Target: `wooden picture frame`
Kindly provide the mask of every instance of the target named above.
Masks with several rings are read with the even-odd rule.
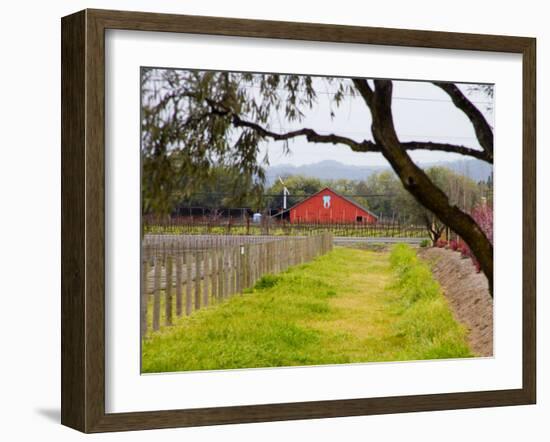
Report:
[[[536,390],[535,290],[536,286],[536,135],[535,67],[536,42],[533,38],[299,23],[98,10],[85,10],[62,18],[62,350],[62,424],[86,432],[97,432],[333,417],[528,404],[535,404]],[[523,70],[523,326],[522,387],[518,389],[288,403],[106,414],[105,407],[105,186],[105,29],[153,31],[281,39],[500,52],[521,54]]]

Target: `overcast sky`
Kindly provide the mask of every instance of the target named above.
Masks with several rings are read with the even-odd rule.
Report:
[[[448,95],[439,88],[428,82],[412,81],[394,81],[393,96],[393,113],[396,130],[401,141],[428,141],[458,144],[473,148],[481,149],[474,132],[472,125],[465,115],[452,104]],[[291,126],[273,122],[272,131],[283,132],[301,127],[310,127],[323,134],[334,133],[360,141],[365,139],[372,140],[370,128],[371,122],[370,112],[361,97],[346,96],[340,107],[336,109],[334,119],[330,119],[329,100],[333,92],[325,88],[318,95],[318,104],[307,113],[304,121]],[[335,160],[345,164],[362,165],[388,165],[380,153],[357,153],[342,145],[320,144],[308,142],[303,136],[290,141],[290,154],[284,154],[282,142],[267,141],[262,147],[262,154],[268,153],[270,166],[291,163],[297,166],[327,160]],[[484,114],[492,127],[494,122],[492,99],[482,92],[471,91],[471,85],[458,85]],[[440,161],[447,161],[467,158],[461,155],[432,151],[415,151],[410,154],[417,163],[428,163]]]

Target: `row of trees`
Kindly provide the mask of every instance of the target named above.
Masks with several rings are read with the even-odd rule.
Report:
[[[269,187],[239,179],[232,170],[223,168],[210,168],[210,179],[205,180],[200,190],[187,198],[183,192],[176,191],[173,196],[175,207],[190,208],[207,208],[216,213],[215,209],[232,208],[248,208],[256,212],[262,212],[267,208],[273,213],[283,209],[283,186],[288,190],[287,207],[291,207],[311,195],[326,187],[346,196],[377,215],[381,220],[389,220],[405,225],[423,225],[428,231],[434,244],[440,238],[446,227],[435,214],[419,203],[410,193],[406,191],[395,174],[388,170],[372,174],[366,180],[351,180],[347,179],[327,180],[299,175],[285,175],[282,181],[277,180]],[[478,221],[479,214],[488,210],[492,212],[493,197],[492,178],[477,182],[446,167],[437,166],[428,168],[425,174],[446,193],[450,202],[471,215]],[[478,222],[486,234],[491,226]]]
[[[294,205],[325,187],[330,187],[338,193],[343,194],[382,218],[396,220],[404,224],[440,225],[436,217],[416,201],[403,187],[396,175],[389,170],[372,174],[364,180],[355,180],[345,179],[327,180],[299,175],[284,175],[282,182],[278,180],[269,186],[243,180],[231,170],[219,168],[212,168],[209,175],[211,179],[205,180],[200,190],[189,196],[176,189],[172,196],[171,208],[201,207],[211,209],[234,208],[248,208],[262,213],[265,208],[275,212],[283,208],[283,186],[288,190],[287,207]],[[469,213],[477,206],[483,203],[492,206],[492,180],[476,182],[447,168],[439,166],[427,168],[426,174],[444,190],[452,203]]]
[[[434,243],[440,238],[446,226],[436,215],[416,200],[410,193],[405,190],[397,176],[392,171],[384,171],[370,175],[366,180],[323,180],[301,176],[293,176],[285,177],[284,183],[289,191],[288,204],[293,205],[305,197],[320,190],[327,185],[339,193],[350,196],[354,201],[373,212],[381,218],[396,220],[403,224],[422,225],[426,227]],[[493,198],[492,179],[485,181],[476,182],[445,167],[431,167],[426,170],[427,176],[445,192],[450,202],[466,213],[472,214],[482,206],[492,209]],[[281,194],[283,186],[281,182],[275,182],[266,192],[271,195]],[[270,200],[271,207],[279,208],[281,203],[280,198]]]
[[[412,208],[421,207],[404,188],[394,172],[388,170],[372,174],[364,180],[352,180],[346,179],[326,180],[298,175],[292,175],[283,177],[284,186],[288,189],[290,195],[287,202],[289,207],[301,201],[305,196],[310,195],[320,190],[324,187],[329,187],[337,192],[351,197],[354,201],[378,215],[384,218],[398,218],[404,222],[413,222],[411,212]],[[469,178],[444,167],[437,166],[426,169],[428,176],[442,187],[452,203],[469,212],[482,201],[492,205],[492,180],[476,182]],[[282,200],[283,183],[277,181],[264,192],[270,197],[267,203],[270,208],[281,208]]]

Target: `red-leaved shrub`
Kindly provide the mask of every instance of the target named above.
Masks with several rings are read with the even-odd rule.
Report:
[[[472,259],[474,266],[476,270],[476,273],[480,273],[481,271],[481,267],[479,261],[474,257],[472,257]]]
[[[473,255],[470,249],[466,243],[462,243],[459,247],[458,249],[460,252],[462,257],[465,258],[472,257]]]
[[[441,248],[443,248],[447,246],[447,242],[446,240],[438,239],[436,243],[436,247]]]

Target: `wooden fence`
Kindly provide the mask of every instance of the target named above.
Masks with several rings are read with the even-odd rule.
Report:
[[[254,285],[265,274],[276,274],[291,266],[303,263],[332,250],[333,238],[329,232],[324,234],[301,237],[195,235],[146,235],[143,241],[141,265],[141,337],[146,337],[149,330],[158,331],[162,325],[172,325],[176,316],[189,315],[194,311],[216,304]]]

